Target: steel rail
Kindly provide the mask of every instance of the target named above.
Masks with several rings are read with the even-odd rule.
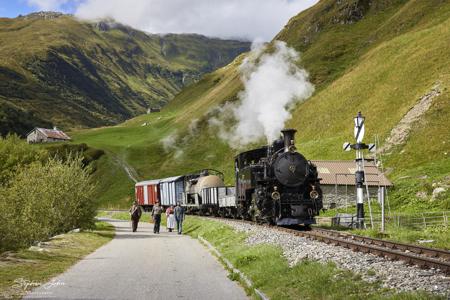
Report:
[[[366,239],[352,239],[353,235],[350,235],[346,238],[338,237],[325,233],[320,233],[316,231],[301,231],[293,229],[283,228],[276,228],[276,229],[290,233],[294,235],[310,238],[327,243],[347,248],[357,252],[369,253],[394,260],[401,260],[409,264],[418,266],[422,268],[431,268],[438,269],[446,274],[450,274],[450,262],[432,257],[422,255],[417,253],[407,252],[401,249],[401,245],[405,245],[405,244],[393,242],[385,243],[392,247],[387,247],[382,245],[363,242],[363,240],[369,241],[371,238],[362,237]],[[428,254],[435,250],[439,253],[446,250],[441,250],[423,247],[418,246],[419,248],[426,249]],[[414,245],[407,245],[411,249],[415,247]],[[446,253],[447,256],[450,253]]]
[[[314,228],[310,231],[274,226],[256,224],[255,222],[243,220],[221,218],[207,217],[205,218],[233,221],[251,224],[256,226],[269,227],[276,230],[307,238],[316,240],[330,244],[343,247],[358,252],[368,253],[393,260],[401,260],[411,265],[416,265],[422,268],[432,268],[437,269],[448,275],[450,274],[450,251],[394,242],[357,235],[319,228]]]
[[[410,252],[419,255],[423,255],[428,257],[433,258],[439,259],[450,263],[450,251],[445,250],[441,249],[431,248],[417,245],[409,244],[374,238],[343,232],[338,231],[319,228],[313,228],[313,231],[318,232],[336,237],[347,238],[367,244],[369,244],[387,248],[394,250],[398,250],[406,252]]]

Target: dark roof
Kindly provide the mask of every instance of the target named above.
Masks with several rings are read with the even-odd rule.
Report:
[[[355,179],[356,163],[353,161],[310,161],[317,166],[319,177],[322,178],[321,183],[323,185],[355,185]],[[365,180],[369,186],[394,186],[389,180],[379,169],[373,162],[365,162]]]
[[[66,140],[70,140],[71,138],[66,134],[63,131],[55,129],[36,128],[36,130],[38,130],[46,136],[46,137],[56,139]]]

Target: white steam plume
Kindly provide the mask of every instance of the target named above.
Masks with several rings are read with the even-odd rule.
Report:
[[[174,151],[174,158],[176,159],[180,159],[183,155],[183,151],[177,144],[178,134],[175,132],[171,134],[162,139],[161,138],[161,142],[165,152],[168,153],[172,151]]]
[[[308,73],[296,65],[299,59],[299,54],[283,42],[275,41],[273,52],[266,52],[268,46],[259,44],[253,46],[249,55],[240,66],[240,70],[245,89],[238,95],[240,100],[238,104],[227,104],[222,108],[218,118],[211,118],[209,124],[220,128],[219,136],[228,140],[233,148],[240,148],[248,144],[260,141],[264,136],[269,144],[278,137],[286,122],[291,116],[290,109],[297,103],[310,97],[314,91],[314,86],[308,81]],[[231,113],[237,123],[228,131],[224,130],[225,118]]]

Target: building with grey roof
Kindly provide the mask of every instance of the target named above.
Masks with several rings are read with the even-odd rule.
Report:
[[[337,160],[327,161],[321,161],[317,160],[312,162],[317,166],[319,176],[321,179],[321,186],[323,194],[324,207],[329,208],[342,207],[351,206],[356,203],[356,188],[355,179],[356,163],[353,161],[341,161]],[[373,161],[365,162],[365,182],[368,192],[370,198],[379,200],[381,196],[385,194],[387,189],[388,188],[393,186],[392,182],[388,179],[382,171],[377,167]]]
[[[55,127],[53,129],[37,128],[37,127],[27,134],[27,142],[30,143],[44,143],[55,142],[70,141],[71,139],[68,135],[61,130],[60,130]]]

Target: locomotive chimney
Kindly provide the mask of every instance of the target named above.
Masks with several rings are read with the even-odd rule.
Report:
[[[285,129],[281,131],[283,133],[284,143],[284,151],[286,152],[295,150],[295,134],[297,130],[293,129]]]

